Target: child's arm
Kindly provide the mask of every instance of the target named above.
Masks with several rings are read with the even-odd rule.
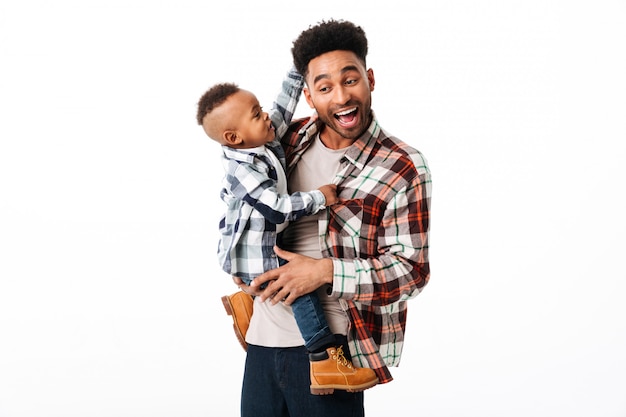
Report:
[[[296,108],[304,86],[304,79],[293,66],[283,80],[281,90],[273,104],[272,108],[269,113],[276,130],[276,139],[281,138],[287,130],[295,112]]]
[[[325,205],[328,206],[335,204],[338,202],[337,191],[337,185],[335,184],[326,184],[317,189],[320,191],[324,194],[325,200],[326,201]]]
[[[297,192],[290,194],[279,194],[276,188],[276,182],[269,177],[267,171],[267,165],[259,162],[255,164],[231,161],[236,167],[231,165],[227,179],[230,184],[230,191],[234,197],[243,201],[259,212],[270,222],[274,224],[280,224],[286,221],[293,221],[307,215],[314,214],[325,207],[337,203],[336,192],[336,186],[332,184],[324,186],[319,189],[308,192]]]

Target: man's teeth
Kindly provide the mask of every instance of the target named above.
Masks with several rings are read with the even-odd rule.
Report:
[[[355,108],[351,108],[353,109],[346,110],[342,112],[336,113],[336,116],[343,116],[351,113],[357,109]]]

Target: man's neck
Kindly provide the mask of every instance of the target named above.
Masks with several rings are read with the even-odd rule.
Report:
[[[319,136],[321,141],[324,145],[327,148],[335,150],[342,149],[346,148],[352,145],[356,140],[343,137],[338,134],[334,131],[324,126],[320,132]]]

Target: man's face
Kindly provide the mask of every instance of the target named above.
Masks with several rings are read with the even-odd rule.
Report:
[[[317,111],[319,118],[331,129],[326,129],[326,133],[330,138],[355,140],[366,130],[371,122],[371,93],[374,89],[374,75],[371,69],[367,70],[355,54],[349,51],[338,50],[325,53],[311,60],[308,65],[308,73],[306,79],[307,86],[303,91],[308,104]]]

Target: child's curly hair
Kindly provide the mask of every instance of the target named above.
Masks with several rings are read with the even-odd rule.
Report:
[[[308,63],[313,59],[327,52],[338,50],[353,51],[365,66],[368,49],[368,43],[364,30],[359,26],[347,21],[337,20],[332,19],[327,21],[323,21],[312,27],[302,32],[299,36],[293,43],[292,52],[294,64],[299,73],[306,77],[308,69]]]
[[[197,117],[197,123],[202,126],[204,117],[214,109],[224,103],[225,100],[232,95],[241,90],[235,83],[221,83],[215,85],[205,92],[198,102]]]

